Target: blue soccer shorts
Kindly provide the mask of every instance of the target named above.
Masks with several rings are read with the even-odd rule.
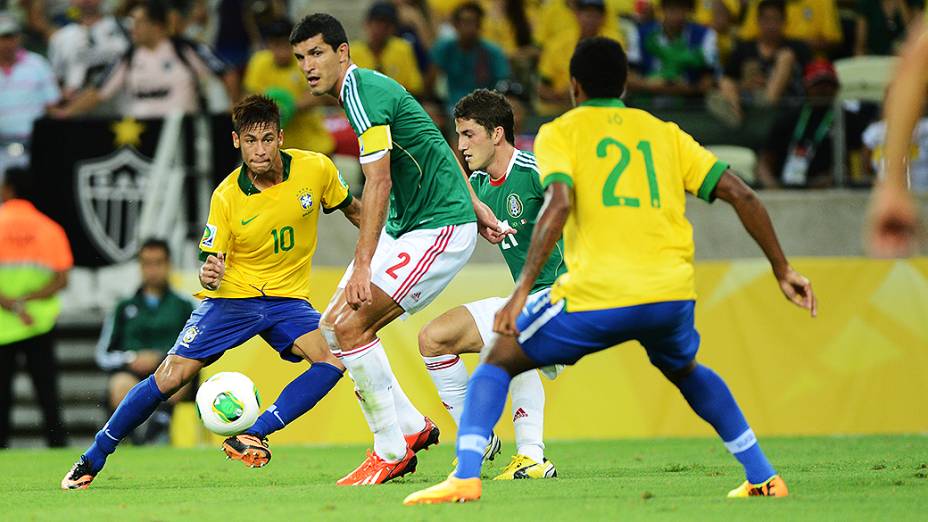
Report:
[[[304,299],[276,297],[255,297],[251,298],[217,298],[205,299],[191,315],[169,353],[196,360],[215,361],[226,351],[242,344],[258,334],[287,361],[298,362],[304,360],[300,356],[293,354],[290,349],[296,339],[317,329],[321,315]]]
[[[518,340],[525,353],[540,366],[555,364],[573,364],[586,355],[632,340],[637,340],[645,349],[652,364],[663,371],[671,372],[684,368],[694,360],[700,343],[700,337],[694,326],[694,301],[671,301],[592,311],[568,312],[563,299],[555,303],[550,303],[550,290],[533,294],[516,323],[520,332]]]

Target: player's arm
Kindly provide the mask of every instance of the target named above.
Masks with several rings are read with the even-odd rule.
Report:
[[[792,302],[798,306],[808,309],[814,318],[817,313],[817,302],[809,280],[794,270],[789,264],[783,252],[766,209],[754,191],[729,169],[721,177],[715,187],[713,196],[732,205],[744,227],[760,247],[769,261],[783,293]]]
[[[352,198],[350,202],[347,206],[340,209],[347,219],[354,225],[360,229],[361,224],[362,202],[356,198]]]
[[[488,241],[492,244],[498,244],[508,235],[515,232],[511,229],[505,230],[501,227],[497,218],[491,209],[482,201],[477,196],[471,184],[467,173],[456,154],[453,154],[460,171],[470,194],[471,201],[477,218],[478,232]]]
[[[926,92],[928,88],[928,31],[922,26],[913,31],[903,53],[885,103],[886,132],[883,158],[883,177],[873,192],[869,210],[867,230],[869,248],[874,254],[882,256],[909,255],[914,248],[918,218],[918,208],[908,189],[908,168],[909,150],[914,128],[924,111]]]
[[[362,171],[365,177],[364,196],[364,204],[359,211],[359,237],[355,252],[353,272],[345,288],[346,302],[356,310],[363,304],[370,303],[372,299],[370,287],[371,271],[370,264],[386,219],[389,202],[389,196],[392,186],[390,160],[390,150],[385,150],[379,158],[373,161],[362,162]]]
[[[517,335],[516,321],[538,277],[561,236],[573,202],[573,188],[566,182],[553,182],[548,185],[545,194],[545,200],[538,216],[532,235],[525,262],[514,292],[507,303],[495,316],[494,331],[506,335]]]
[[[199,244],[200,252],[199,259],[204,262],[199,271],[198,278],[202,287],[207,290],[217,290],[224,276],[225,268],[225,255],[231,242],[227,202],[216,190],[211,197],[209,213],[203,235]]]

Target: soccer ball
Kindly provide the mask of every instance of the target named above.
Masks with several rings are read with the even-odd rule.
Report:
[[[196,395],[196,406],[198,415],[207,429],[214,433],[225,436],[236,435],[251,427],[258,418],[260,407],[260,398],[253,382],[246,375],[236,372],[222,372],[213,376],[200,386]]]

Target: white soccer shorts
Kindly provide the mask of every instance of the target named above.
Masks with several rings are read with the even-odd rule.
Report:
[[[477,228],[475,222],[458,225],[451,225],[435,229],[423,229],[411,231],[394,239],[383,230],[371,262],[371,282],[391,297],[407,314],[413,314],[423,309],[437,297],[469,260],[476,244]],[[352,273],[354,264],[352,260],[339,284],[339,289],[344,289]]]
[[[475,322],[484,346],[480,353],[481,361],[486,357],[488,348],[494,340],[497,334],[493,330],[493,326],[495,318],[495,314],[503,307],[509,298],[495,297],[491,297],[469,303],[463,305],[471,315]],[[538,369],[548,378],[553,380],[562,372],[565,367],[564,365],[551,365]]]

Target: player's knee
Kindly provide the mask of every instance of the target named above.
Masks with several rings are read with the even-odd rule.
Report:
[[[370,341],[370,335],[361,328],[353,321],[349,319],[341,319],[334,324],[335,339],[343,351],[360,345]]]
[[[181,361],[195,361],[180,358],[172,355],[164,359],[154,374],[156,384],[162,393],[169,396],[175,393],[188,382],[189,382],[200,368],[192,369],[188,368],[189,364]]]
[[[431,325],[427,325],[418,333],[418,342],[420,354],[424,357],[434,357],[451,353],[449,343],[435,332]]]
[[[660,370],[669,381],[675,385],[678,385],[696,369],[697,365],[696,361],[692,360],[689,364],[681,368],[671,370],[658,367]]]

